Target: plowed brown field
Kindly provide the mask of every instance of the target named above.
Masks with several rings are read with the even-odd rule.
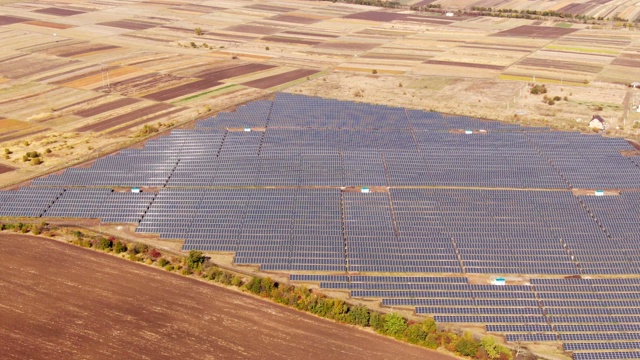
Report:
[[[449,360],[454,358],[344,325],[334,323],[237,292],[134,263],[104,254],[47,239],[2,233],[0,237],[0,263],[3,267],[0,277],[0,344],[3,359],[103,358],[108,359],[172,358],[207,359],[416,359]]]

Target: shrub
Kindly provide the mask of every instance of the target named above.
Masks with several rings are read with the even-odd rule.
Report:
[[[113,245],[113,251],[117,254],[125,252],[128,250],[126,244],[120,241],[116,241]]]
[[[260,278],[256,277],[252,277],[251,279],[245,286],[246,289],[255,294],[259,294],[261,286],[260,285]]]
[[[200,270],[202,267],[202,265],[206,259],[202,252],[200,251],[195,250],[191,250],[187,258],[187,265],[190,269],[195,270]]]
[[[173,271],[174,270],[174,266],[170,264],[166,266],[165,265],[165,270],[169,271]]]
[[[550,106],[555,105],[555,101],[552,99],[551,99],[547,102],[548,106],[549,104]]]
[[[372,72],[372,74],[376,74],[379,72],[375,69],[373,69]]]
[[[563,99],[559,96],[554,96],[553,99],[555,101],[559,101]]]
[[[534,95],[542,94],[546,94],[547,92],[546,86],[544,85],[535,85],[530,89],[530,93]]]
[[[150,259],[154,260],[154,261],[160,258],[162,254],[154,248],[149,253],[149,255]]]
[[[500,359],[504,358],[505,359],[511,359],[512,355],[511,351],[507,348],[501,345],[496,343],[494,338],[489,336],[485,336],[487,337],[483,337],[480,343],[481,347],[486,353],[488,358],[492,360]]]
[[[96,248],[102,250],[106,250],[111,249],[113,245],[111,240],[110,239],[102,238],[102,237],[98,239],[95,246]]]
[[[204,32],[200,27],[196,27],[194,30],[195,34],[199,36],[203,35],[204,33]]]
[[[267,46],[266,45],[265,50],[269,51],[271,49]]]
[[[383,329],[385,321],[385,315],[377,312],[371,312],[369,321],[369,325],[376,331],[381,332]]]
[[[404,333],[407,328],[407,324],[405,319],[400,314],[393,312],[395,313],[388,314],[385,318],[383,328],[385,333],[394,337],[398,338]]]
[[[158,266],[163,267],[164,267],[169,264],[169,262],[168,260],[164,258],[161,258],[157,260],[157,262]]]
[[[364,306],[360,305],[355,305],[350,308],[346,318],[349,323],[356,325],[363,326],[363,327],[368,326],[369,323],[370,313],[368,308]]]
[[[474,356],[477,352],[480,345],[473,337],[469,332],[465,332],[455,343],[455,349],[460,355],[467,356]]]
[[[48,154],[49,154],[53,151],[49,148],[48,148],[44,151]]]
[[[233,276],[231,280],[231,285],[236,286],[234,287],[239,287],[243,285],[243,281],[242,277],[235,275],[237,276]]]
[[[13,153],[9,148],[5,148],[4,151],[6,155],[9,155]]]
[[[408,326],[404,333],[404,337],[411,343],[415,344],[423,342],[426,338],[428,334],[426,333],[421,325],[422,324],[415,324]]]

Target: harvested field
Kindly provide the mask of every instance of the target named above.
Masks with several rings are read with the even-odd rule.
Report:
[[[596,73],[602,70],[603,66],[591,64],[567,61],[561,61],[556,59],[550,60],[551,59],[531,58],[526,58],[518,63],[518,65],[536,67],[548,69],[566,70],[590,73]]]
[[[555,27],[539,26],[524,25],[518,27],[506,30],[493,34],[493,36],[516,37],[529,37],[533,38],[556,39],[574,32],[579,31],[576,29]]]
[[[15,170],[15,168],[11,167],[6,165],[0,164],[0,174],[9,172]]]
[[[175,108],[171,105],[162,103],[151,105],[117,116],[103,120],[99,122],[83,126],[77,129],[77,131],[92,131],[97,132],[105,130],[118,125],[160,112]]]
[[[145,98],[156,101],[165,101],[173,99],[207,89],[221,85],[221,83],[212,81],[208,79],[202,79],[204,80],[199,80],[160,91],[146,95]]]
[[[57,29],[66,29],[74,27],[72,25],[68,25],[62,24],[35,20],[37,21],[29,21],[25,23],[27,24],[37,26],[50,28]]]
[[[110,45],[92,44],[92,46],[85,47],[81,49],[76,50],[63,53],[57,54],[57,56],[66,57],[73,57],[79,55],[87,54],[88,53],[101,51],[115,49],[119,48],[118,46]]]
[[[25,18],[10,16],[6,15],[2,15],[1,17],[0,15],[0,26],[13,24],[16,23],[26,22],[32,20],[30,19]]]
[[[269,20],[283,22],[298,24],[304,24],[308,25],[313,24],[322,20],[322,18],[315,18],[307,16],[291,15],[278,15],[271,18],[266,19]]]
[[[108,135],[120,133],[137,126],[157,120],[167,118],[171,116],[187,110],[187,108],[180,107],[178,108],[174,108],[174,110],[168,111],[139,120],[128,123],[124,126],[115,128],[115,129],[110,131],[106,133]]]
[[[36,75],[46,71],[51,71],[73,63],[76,61],[70,60],[40,56],[33,54],[35,55],[29,55],[6,61],[0,63],[0,74],[3,76],[14,79],[19,79],[28,76]]]
[[[317,70],[303,69],[298,69],[296,70],[290,71],[282,74],[274,75],[251,81],[242,84],[244,85],[261,89],[267,89],[276,86],[284,84],[298,79],[309,76],[318,72]]]
[[[61,16],[63,17],[76,15],[85,13],[86,12],[82,11],[67,9],[54,7],[51,7],[47,8],[36,10],[33,12],[50,15]]]
[[[85,117],[89,117],[97,115],[113,110],[133,104],[141,101],[140,99],[130,98],[123,98],[110,102],[91,108],[75,112],[74,115]]]
[[[275,27],[248,24],[246,25],[239,25],[228,27],[223,30],[243,33],[258,34],[273,34],[281,31],[282,29]]]
[[[316,45],[321,43],[321,41],[315,40],[307,40],[298,38],[281,36],[269,36],[261,38],[263,39],[261,40],[266,41],[278,43],[287,43],[291,44],[310,45]]]
[[[506,68],[502,66],[485,64],[469,63],[450,61],[428,60],[424,62],[425,64],[444,65],[460,67],[466,67],[483,69],[494,70],[502,70]]]
[[[248,64],[242,65],[220,70],[221,69],[203,71],[194,75],[194,77],[205,79],[211,81],[220,81],[226,79],[240,76],[260,71],[268,70],[276,67],[271,65],[256,63],[252,64]]]
[[[215,286],[104,254],[43,238],[4,234],[0,240],[0,259],[5,268],[0,277],[0,298],[7,300],[0,309],[0,344],[6,359],[39,358],[154,358],[167,357],[240,359],[245,358],[303,358],[311,356],[316,359],[386,359],[390,358],[448,360],[452,357],[322,319],[231,290]]]
[[[113,21],[109,22],[97,23],[100,25],[113,27],[131,30],[144,30],[158,26],[155,24],[143,22],[127,20],[121,20],[119,21]]]

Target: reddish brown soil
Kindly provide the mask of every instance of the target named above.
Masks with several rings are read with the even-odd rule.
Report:
[[[154,121],[158,119],[164,118],[177,113],[187,110],[187,108],[180,107],[173,110],[156,115],[137,121],[129,123],[125,126],[115,129],[106,133],[107,135],[119,133],[139,125]]]
[[[294,31],[286,31],[282,33],[284,34],[299,35],[326,38],[337,38],[340,37],[336,35],[317,33],[308,32]]]
[[[0,26],[29,21],[30,19],[23,18],[5,15],[4,16],[0,16]]]
[[[246,24],[248,25],[236,25],[228,27],[223,30],[238,32],[242,33],[263,34],[271,34],[276,33],[282,30],[282,29],[275,27],[263,26]]]
[[[59,16],[69,16],[81,14],[83,14],[86,12],[80,11],[67,9],[52,7],[48,8],[47,8],[36,10],[33,12],[44,14]]]
[[[9,172],[15,170],[15,168],[11,167],[6,165],[0,164],[0,174]]]
[[[151,105],[110,118],[99,122],[86,125],[76,129],[80,132],[89,131],[99,132],[124,123],[138,119],[145,116],[153,114],[173,108],[172,105],[161,103]]]
[[[116,109],[136,103],[140,101],[140,99],[130,98],[123,98],[114,101],[91,108],[79,111],[73,114],[83,117],[89,117],[93,116]]]
[[[516,37],[529,37],[536,38],[555,39],[574,32],[578,30],[576,29],[555,27],[525,25],[506,30],[493,34],[493,36]]]
[[[147,23],[134,21],[124,20],[114,21],[108,22],[98,23],[98,25],[120,28],[131,30],[143,30],[151,28],[156,26],[156,24]]]
[[[209,80],[210,81],[218,81],[238,76],[249,74],[255,72],[262,71],[274,68],[276,66],[257,63],[248,64],[237,66],[230,68],[220,70],[220,69],[209,71],[204,71],[199,73],[195,75],[195,77]]]
[[[304,45],[316,45],[320,43],[320,41],[314,40],[307,40],[298,38],[278,36],[267,36],[262,38],[263,41],[267,41],[279,43],[299,44]]]
[[[271,5],[255,4],[256,5],[252,5],[246,6],[246,8],[274,12],[288,12],[296,10],[295,8],[286,7],[282,6]]]
[[[60,111],[65,110],[72,107],[88,103],[88,102],[92,102],[102,98],[108,96],[108,94],[100,94],[95,97],[77,102],[64,106],[55,109],[56,111]]]
[[[188,11],[205,13],[209,13],[217,11],[226,10],[224,9],[226,8],[203,5],[191,4],[187,4],[172,8],[171,9]]]
[[[567,70],[578,71],[590,73],[597,73],[602,70],[603,66],[591,64],[568,61],[553,59],[526,58],[518,63],[518,65],[531,66],[548,69]]]
[[[640,68],[640,60],[636,60],[624,58],[617,58],[613,60],[612,65],[624,66],[631,67],[636,69]]]
[[[505,67],[496,65],[469,63],[449,61],[430,60],[423,62],[426,64],[444,65],[451,66],[465,67],[485,69],[494,70],[504,70]]]
[[[276,75],[266,77],[247,82],[242,85],[263,89],[267,89],[272,87],[290,82],[304,77],[309,76],[318,72],[317,70],[302,69],[299,69]]]
[[[25,23],[27,24],[37,26],[52,28],[57,29],[66,29],[74,27],[75,26],[69,25],[61,24],[43,21],[39,21],[38,20],[34,21],[30,21]]]
[[[321,19],[291,15],[288,15],[284,14],[282,15],[278,15],[267,19],[269,20],[283,22],[299,24],[312,24],[321,21]]]
[[[92,44],[88,46],[77,50],[58,54],[58,56],[63,57],[70,57],[92,52],[101,51],[119,48],[118,46],[112,45]]]
[[[206,79],[204,79],[163,90],[144,96],[145,98],[156,101],[164,101],[190,94],[210,88],[220,85],[221,83],[213,81]]]
[[[302,358],[325,359],[415,359],[452,360],[449,356],[399,342],[354,328],[318,318],[244,294],[117,258],[113,256],[46,239],[4,233],[0,240],[0,261],[3,265],[0,281],[0,342],[4,359],[100,358],[111,359],[157,358],[224,359],[286,359]]]
[[[328,49],[346,50],[361,51],[365,51],[370,50],[379,46],[381,44],[375,43],[369,43],[347,42],[326,42],[320,44],[315,47],[319,48]]]

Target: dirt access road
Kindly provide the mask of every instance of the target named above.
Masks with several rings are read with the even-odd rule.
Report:
[[[358,329],[324,320],[237,292],[134,263],[105,254],[42,238],[2,233],[0,237],[0,345],[3,359],[67,359],[71,358],[110,359],[157,359],[166,358],[231,359],[289,359],[302,358],[325,359],[414,359],[447,360],[454,359],[442,354],[402,343]]]

